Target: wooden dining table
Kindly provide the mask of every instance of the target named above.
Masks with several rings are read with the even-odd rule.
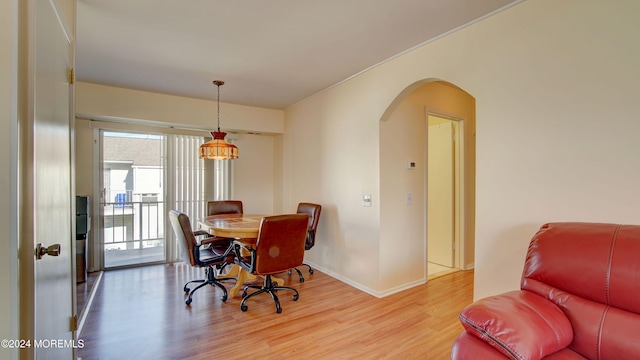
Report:
[[[220,237],[243,239],[254,239],[258,237],[261,222],[264,217],[270,215],[242,214],[219,214],[205,217],[198,220],[199,229],[207,231],[209,234]],[[237,264],[233,264],[229,272],[220,276],[229,277],[236,277],[237,280],[236,285],[229,290],[230,297],[235,297],[237,293],[243,286],[245,282],[254,282],[258,277],[252,274]],[[284,283],[284,279],[280,278],[272,277],[273,281],[277,282],[281,287]]]

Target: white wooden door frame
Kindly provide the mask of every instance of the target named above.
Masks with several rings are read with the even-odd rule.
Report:
[[[425,107],[425,128],[428,132],[428,120],[429,116],[435,116],[453,121],[455,124],[454,143],[455,151],[454,157],[455,165],[454,206],[454,268],[466,269],[465,258],[466,239],[465,228],[465,200],[465,177],[464,166],[465,162],[464,151],[464,128],[465,124],[464,117],[456,114],[449,114],[438,110]],[[428,184],[425,180],[425,194],[428,194]],[[427,211],[425,211],[425,221],[428,227],[427,218]],[[426,198],[424,207],[428,210]],[[427,133],[425,135],[425,142],[428,138]],[[425,239],[427,238],[426,229],[425,227]],[[425,159],[429,158],[426,153]],[[424,260],[428,259],[427,254]],[[424,147],[426,152],[427,146]]]

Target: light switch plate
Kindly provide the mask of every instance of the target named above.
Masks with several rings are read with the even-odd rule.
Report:
[[[367,207],[371,207],[372,205],[372,198],[371,194],[363,194],[362,199],[362,206]]]

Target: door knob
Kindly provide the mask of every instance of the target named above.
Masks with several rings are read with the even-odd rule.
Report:
[[[54,244],[48,247],[44,247],[41,243],[38,243],[35,251],[36,259],[41,259],[44,255],[55,256],[59,256],[61,251],[61,249],[60,244]]]

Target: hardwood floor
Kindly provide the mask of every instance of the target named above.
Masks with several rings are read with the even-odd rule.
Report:
[[[239,307],[241,293],[224,303],[220,299],[222,292],[214,287],[204,287],[195,293],[191,307],[185,306],[182,286],[186,281],[204,277],[203,271],[181,264],[116,270],[105,272],[80,336],[85,345],[77,353],[83,360],[96,359],[389,359],[448,359],[453,341],[462,330],[457,316],[462,308],[472,302],[473,271],[460,271],[431,280],[427,284],[380,299],[371,296],[318,271],[311,275],[305,272],[306,282],[299,283],[296,275],[279,274],[291,285],[300,291],[300,299],[294,303],[289,292],[279,292],[283,312],[277,315],[271,296],[260,295],[248,301],[248,312],[242,312]]]

